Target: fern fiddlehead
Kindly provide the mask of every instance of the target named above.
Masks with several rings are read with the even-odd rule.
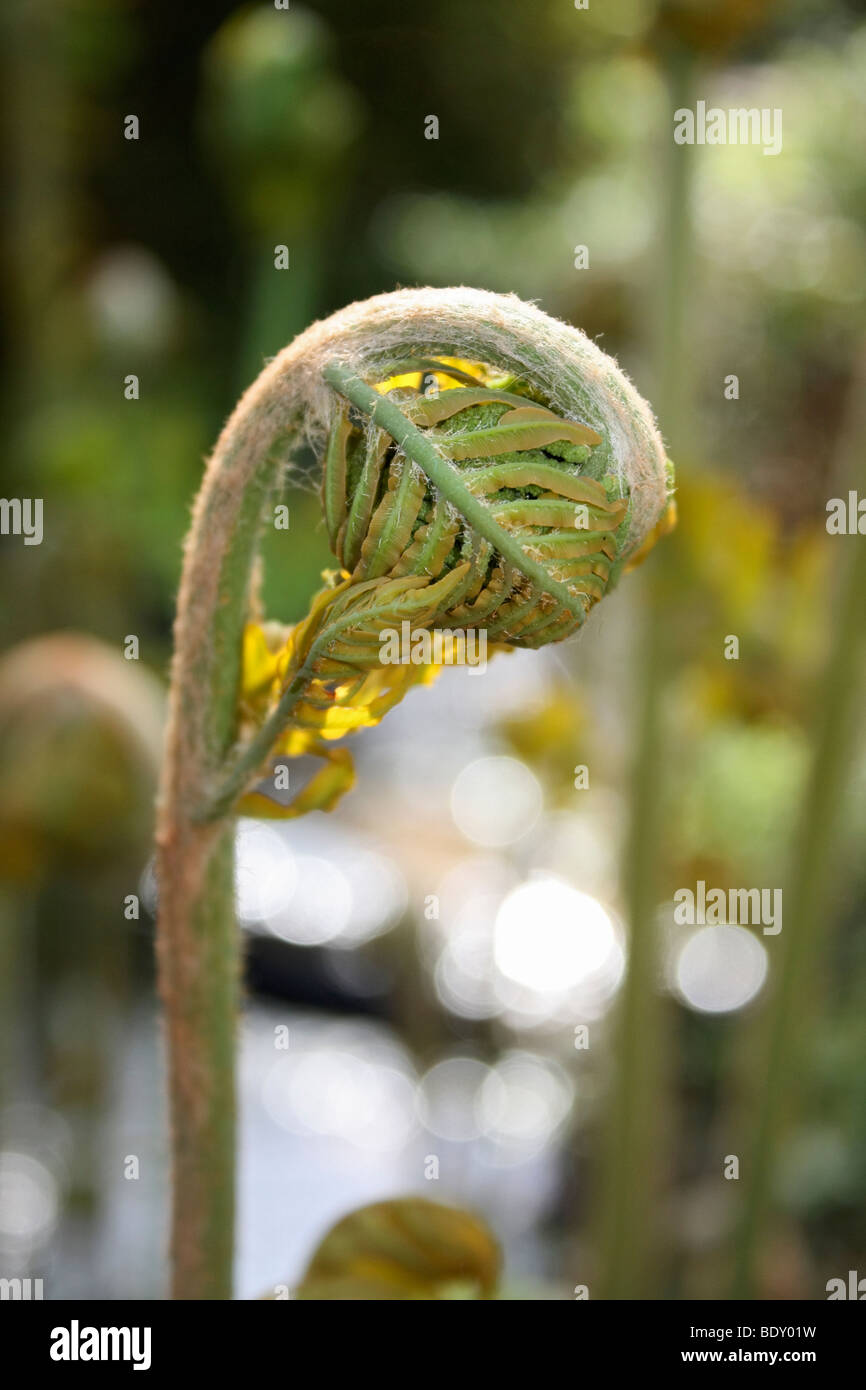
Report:
[[[351,760],[339,742],[346,733],[378,721],[429,668],[381,663],[381,630],[407,621],[412,629],[480,629],[499,647],[537,647],[569,637],[628,565],[637,561],[670,521],[672,478],[651,411],[616,365],[579,331],[514,298],[466,289],[400,291],[356,304],[307,330],[268,365],[240,402],[216,446],[197,502],[181,581],[159,828],[160,972],[168,1026],[175,1167],[173,1241],[177,1297],[225,1297],[230,1286],[233,1109],[230,1060],[237,967],[230,897],[231,840],[224,821],[233,809],[280,816],[331,806],[352,782]],[[248,622],[249,586],[264,510],[280,477],[275,443],[313,439],[321,448],[323,515],[339,570],[330,574],[303,621],[289,628]],[[273,753],[323,756],[326,765],[288,808],[253,788]]]

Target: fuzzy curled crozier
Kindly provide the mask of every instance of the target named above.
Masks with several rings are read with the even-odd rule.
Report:
[[[285,695],[300,709],[346,702],[338,680],[349,678],[351,634],[330,622],[362,600],[370,612],[359,617],[368,647],[354,674],[376,667],[369,633],[405,616],[424,626],[482,626],[504,644],[537,646],[569,636],[619,572],[650,545],[669,509],[670,477],[664,447],[649,407],[615,363],[581,332],[515,297],[465,288],[399,290],[354,304],[309,327],[268,364],[240,401],[216,445],[196,504],[178,606],[175,687],[209,682],[218,712],[216,727],[205,711],[187,708],[182,727],[186,746],[175,770],[217,762],[225,753],[238,717],[237,692],[248,684],[238,656],[247,616],[243,575],[250,573],[265,505],[279,484],[285,451],[310,442],[322,460],[324,515],[342,574],[339,594],[313,608],[275,662],[265,701],[255,708],[256,721],[276,735],[299,728]],[[373,405],[374,390],[413,361],[456,359],[478,364],[501,400],[478,399],[450,417],[412,393],[393,391]],[[425,604],[418,589],[438,585],[442,603]],[[545,411],[560,427],[545,434]],[[377,673],[377,709],[384,679]],[[346,455],[334,458],[334,439]],[[358,437],[367,452],[359,461]]]
[[[323,369],[335,359],[369,382],[389,376],[392,365],[408,357],[454,356],[483,362],[530,385],[563,418],[582,421],[602,434],[610,471],[620,476],[633,501],[626,553],[636,551],[664,513],[668,492],[665,449],[650,409],[617,364],[580,330],[553,318],[517,296],[461,288],[402,290],[358,302],[309,327],[272,361],[240,403],[232,421],[245,415],[249,396],[279,395],[273,406],[287,428],[294,420],[316,442],[328,429],[335,408],[333,392],[324,384]]]

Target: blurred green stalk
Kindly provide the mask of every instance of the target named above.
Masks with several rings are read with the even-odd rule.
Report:
[[[833,636],[824,671],[816,689],[812,762],[785,892],[784,928],[777,942],[776,984],[763,1045],[765,1050],[756,1067],[761,1080],[751,1159],[744,1166],[743,1208],[736,1246],[732,1296],[738,1300],[755,1297],[760,1249],[773,1208],[773,1180],[781,1135],[803,1072],[798,1065],[811,982],[818,966],[821,946],[826,944],[834,897],[836,857],[856,715],[864,631],[864,595],[866,591],[866,542],[857,535],[832,539],[840,554],[837,597],[832,613]],[[853,416],[844,434],[843,453],[845,466],[838,470],[843,497],[850,486],[866,492],[866,351],[852,385]]]
[[[658,866],[662,856],[665,740],[661,698],[671,662],[664,547],[653,560],[652,582],[647,586],[645,611],[639,614],[641,641],[636,668],[636,738],[632,777],[630,822],[624,870],[629,928],[628,965],[617,1017],[613,1083],[607,1127],[600,1216],[599,1295],[608,1299],[639,1299],[657,1296],[664,1254],[658,1247],[666,1088],[664,1005],[660,995],[657,943]],[[692,232],[690,209],[692,150],[674,144],[671,124],[665,161],[663,226],[660,253],[659,299],[654,316],[659,383],[656,395],[660,423],[666,437],[682,450],[686,431],[687,393],[683,368],[687,299],[690,287]],[[688,56],[679,50],[669,56],[666,73],[670,111],[690,104],[693,68]]]
[[[659,708],[661,679],[660,624],[651,600],[644,615],[640,700],[636,758],[633,771],[630,832],[627,841],[627,902],[630,928],[627,971],[616,1024],[615,1071],[607,1127],[602,1188],[599,1297],[610,1299],[638,1299],[651,1296],[658,1279],[655,1218],[658,1202],[663,1094],[661,1003],[657,993],[656,946],[656,867],[659,853],[658,802],[662,767]]]

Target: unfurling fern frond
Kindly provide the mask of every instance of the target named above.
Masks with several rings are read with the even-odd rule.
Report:
[[[460,288],[399,291],[353,305],[307,330],[268,364],[237,405],[214,450],[195,504],[178,599],[170,699],[157,825],[160,987],[166,1008],[174,1165],[173,1248],[175,1297],[224,1299],[231,1291],[233,1156],[233,1056],[239,968],[232,904],[234,811],[286,816],[333,806],[354,778],[343,736],[378,721],[411,688],[461,653],[460,637],[482,637],[496,648],[542,646],[571,636],[622,571],[642,556],[670,519],[671,474],[651,411],[613,361],[580,332],[516,298]],[[266,510],[279,482],[285,451],[312,442],[320,452],[324,520],[338,566],[295,627],[250,620],[250,597]],[[313,753],[324,765],[287,808],[259,786],[274,758]],[[383,637],[410,635],[409,658],[385,659]],[[431,649],[416,656],[415,637],[433,638]]]
[[[328,759],[332,766],[289,808],[255,792],[241,807],[256,814],[294,815],[315,805],[328,808],[352,782],[351,765],[342,753],[338,778],[332,741],[378,720],[414,684],[434,678],[433,666],[383,665],[383,633],[408,623],[410,631],[482,632],[491,650],[539,647],[572,636],[648,537],[646,488],[654,487],[652,537],[672,522],[671,476],[647,410],[617,369],[576,331],[539,316],[554,332],[580,344],[590,361],[563,409],[562,391],[549,391],[546,374],[503,369],[501,353],[491,351],[488,359],[394,350],[387,358],[387,377],[367,381],[336,354],[322,374],[334,391],[323,452],[321,494],[326,529],[341,571],[314,600],[308,617],[267,646],[261,628],[249,635],[243,677],[246,716],[260,723],[293,688],[293,707],[270,753],[310,752]],[[655,456],[645,477],[627,463],[642,431]],[[262,689],[262,651],[268,651],[269,678]],[[476,324],[466,336],[475,346],[482,335]],[[512,309],[518,302],[485,296]]]

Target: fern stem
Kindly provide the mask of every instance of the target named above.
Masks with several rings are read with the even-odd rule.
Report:
[[[186,829],[171,847],[163,846],[162,898],[171,897],[168,911],[162,909],[157,946],[161,988],[166,1020],[173,1168],[171,1244],[173,1270],[172,1296],[177,1299],[229,1299],[232,1295],[232,1253],[234,1230],[234,1133],[236,1116],[234,1058],[240,954],[233,904],[233,827],[229,823],[216,838]],[[194,896],[185,891],[184,882],[201,862],[200,879]]]
[[[165,1018],[172,1157],[172,1297],[185,1300],[228,1299],[232,1297],[232,1257],[234,1226],[235,1037],[239,998],[240,945],[234,917],[233,826],[219,821],[203,826],[196,815],[204,794],[234,741],[241,644],[251,574],[264,502],[269,491],[271,466],[253,413],[239,432],[230,422],[220,439],[196,505],[179,593],[167,732],[157,823],[157,874],[159,901],[156,945],[159,983]],[[232,485],[240,460],[250,460],[248,485],[243,489]]]
[[[670,619],[664,575],[665,552],[655,562],[643,597],[647,608],[638,617],[641,639],[635,667],[636,724],[630,793],[630,817],[623,871],[629,922],[629,949],[625,981],[617,1015],[611,1102],[605,1137],[599,1220],[600,1297],[612,1299],[652,1298],[666,1275],[662,1224],[659,1213],[664,1175],[667,1096],[667,1007],[659,996],[658,937],[656,914],[659,892],[658,866],[662,858],[664,782],[668,757],[662,695],[671,664]],[[654,320],[659,378],[659,409],[675,454],[685,447],[688,425],[687,400],[682,381],[692,246],[691,192],[692,150],[671,143],[665,156],[664,203],[659,299]],[[668,54],[665,75],[671,109],[690,105],[694,69],[688,53],[678,51]]]
[[[816,687],[812,761],[786,887],[784,928],[778,941],[780,960],[759,1066],[760,1088],[752,1149],[744,1174],[743,1203],[735,1250],[733,1298],[754,1298],[760,1243],[771,1215],[773,1180],[780,1141],[802,1071],[797,1060],[802,1056],[804,1021],[811,1021],[808,1000],[833,904],[844,795],[852,764],[851,747],[858,703],[863,645],[863,595],[866,590],[866,546],[857,535],[830,542],[845,549],[832,611],[835,615],[834,635],[824,671]],[[843,437],[844,464],[841,481],[863,488],[866,478],[861,461],[866,454],[866,350],[852,384],[852,417]]]

